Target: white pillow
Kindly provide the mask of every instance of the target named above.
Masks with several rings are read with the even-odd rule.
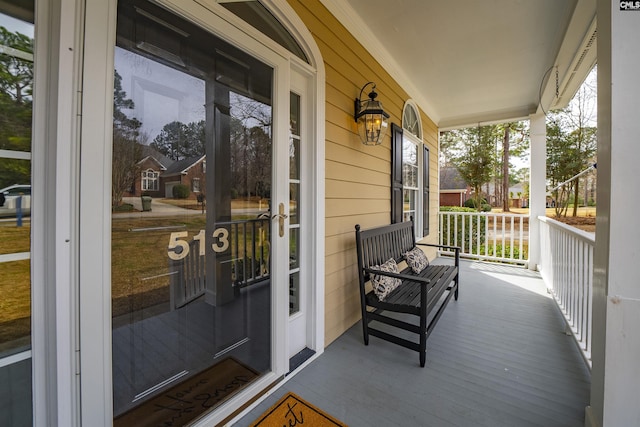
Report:
[[[372,274],[371,281],[374,292],[380,301],[382,301],[395,289],[401,284],[401,279],[387,276]],[[370,268],[382,271],[387,272],[400,273],[396,262],[393,258],[391,258],[380,266],[377,265]]]
[[[418,274],[425,268],[430,264],[426,256],[422,250],[415,245],[414,248],[404,254],[407,263],[411,268],[414,273]]]

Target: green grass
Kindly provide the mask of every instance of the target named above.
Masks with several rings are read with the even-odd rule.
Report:
[[[30,332],[30,318],[31,312],[30,303],[31,299],[30,278],[30,260],[25,260],[2,263],[1,267],[2,271],[0,275],[0,352],[6,348],[9,342],[15,343],[17,340],[20,345],[28,344]],[[0,255],[25,252],[30,252],[30,223],[26,220],[21,227],[17,227],[15,222],[0,222]]]
[[[2,263],[2,273],[0,277],[0,350],[3,348],[2,344],[29,336],[30,332],[30,319],[31,311],[30,304],[31,300],[30,283],[30,260],[17,261]]]
[[[17,227],[15,222],[4,222],[0,223],[0,254],[7,254],[25,252],[30,252],[30,222],[24,221],[22,227]]]

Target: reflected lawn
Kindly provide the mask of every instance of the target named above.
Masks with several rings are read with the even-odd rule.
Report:
[[[207,226],[205,215],[166,217],[125,218],[114,215],[112,222],[112,302],[113,318],[143,309],[169,303],[169,272],[170,262],[167,251],[171,233],[178,231],[187,231],[188,235],[184,240],[189,241]],[[0,278],[0,350],[2,345],[30,334],[30,260],[3,263]],[[30,228],[28,223],[22,227],[17,227],[13,224],[0,224],[0,254],[28,252]],[[245,249],[240,237],[240,249],[240,254]]]
[[[0,352],[9,349],[6,347],[16,347],[28,344],[30,333],[30,304],[31,300],[30,295],[30,260],[17,261],[2,263],[2,274],[0,274]],[[19,341],[19,345],[14,342]]]
[[[189,216],[146,218],[135,219],[114,217],[112,221],[112,303],[113,317],[115,317],[145,308],[169,302],[169,259],[167,250],[171,233],[178,231],[184,231],[188,232],[187,240],[191,240],[200,230],[205,228],[206,220],[204,215]]]
[[[24,221],[22,227],[17,227],[15,221],[10,221],[8,222],[0,222],[0,254],[7,254],[25,252],[30,252],[30,221]]]

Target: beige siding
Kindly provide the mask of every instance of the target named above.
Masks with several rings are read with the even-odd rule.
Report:
[[[326,134],[325,185],[325,344],[329,344],[360,319],[360,312],[357,280],[354,225],[359,224],[365,228],[390,223],[390,131],[382,146],[367,147],[360,142],[353,116],[353,102],[363,85],[369,81],[374,81],[377,86],[377,91],[386,111],[390,113],[390,122],[401,124],[402,107],[409,96],[335,18],[327,10],[318,0],[288,0],[291,5],[305,23],[315,38],[323,57],[326,74],[325,130]],[[438,196],[437,149],[437,127],[426,115],[422,114],[422,121],[425,142],[429,145],[431,157],[431,189],[430,196],[431,216],[429,241],[436,241]]]

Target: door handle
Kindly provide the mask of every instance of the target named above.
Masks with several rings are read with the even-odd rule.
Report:
[[[282,237],[284,236],[284,222],[288,217],[288,215],[284,214],[284,204],[280,202],[279,207],[279,213],[272,216],[271,218],[272,220],[276,218],[280,219],[279,220],[279,236]]]

